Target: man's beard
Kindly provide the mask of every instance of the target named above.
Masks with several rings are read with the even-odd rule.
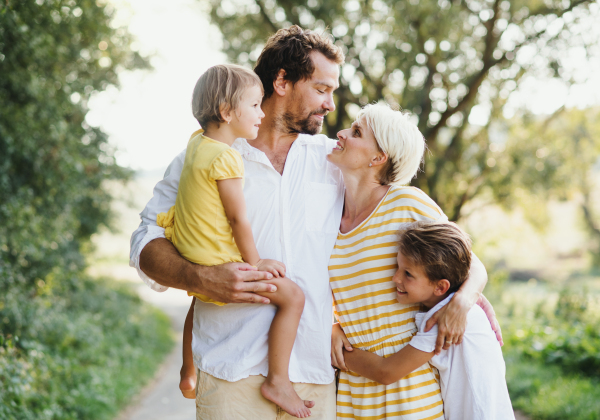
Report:
[[[312,116],[316,114],[326,115],[328,111],[324,109],[320,109],[310,113],[305,119],[298,119],[298,117],[291,112],[287,112],[282,115],[282,123],[286,130],[291,134],[304,134],[315,135],[321,132],[322,126],[322,120],[316,119],[311,119]]]

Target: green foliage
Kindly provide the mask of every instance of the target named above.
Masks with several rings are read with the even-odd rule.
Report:
[[[0,312],[0,418],[8,420],[40,420],[111,419],[122,405],[129,400],[152,375],[156,367],[172,346],[169,319],[157,310],[142,303],[137,295],[121,284],[102,280],[80,278],[67,288],[55,287],[53,295],[29,300],[12,290]],[[19,337],[6,332],[5,325],[20,324]]]
[[[497,170],[489,173],[489,178],[494,187],[491,192],[495,201],[508,210],[518,206],[527,209],[524,213],[530,222],[539,229],[543,229],[548,223],[546,215],[546,204],[550,199],[559,200],[571,200],[576,198],[581,209],[582,221],[590,239],[589,246],[595,266],[600,266],[600,225],[598,221],[598,210],[594,204],[593,194],[597,187],[594,181],[598,174],[597,164],[600,153],[600,108],[591,108],[586,110],[570,109],[561,109],[551,116],[542,118],[529,115],[509,120],[497,121],[495,131],[499,141],[491,145],[489,154]]]
[[[104,132],[85,123],[87,101],[92,93],[118,82],[117,71],[147,66],[146,61],[129,49],[130,37],[124,29],[111,27],[111,9],[96,1],[41,0],[39,1],[7,1],[0,4],[0,140],[0,289],[16,287],[34,296],[68,273],[75,273],[82,267],[81,248],[100,225],[108,223],[110,195],[102,189],[102,182],[111,179],[126,180],[130,172],[117,166]]]
[[[506,309],[507,315],[502,323],[505,344],[504,353],[507,366],[507,381],[513,405],[535,419],[551,420],[558,419],[600,419],[600,319],[596,313],[597,297],[585,290],[577,291],[572,288],[561,291],[555,302],[548,291],[542,292],[539,288],[535,293],[540,300],[536,303],[524,294]],[[495,306],[502,309],[502,305]]]
[[[522,356],[542,363],[546,365],[556,365],[562,368],[565,373],[580,373],[600,380],[600,320],[590,317],[587,310],[591,302],[589,295],[569,292],[565,290],[561,293],[553,315],[538,310],[537,315],[533,320],[529,319],[521,323],[513,321],[508,329],[507,342],[509,347],[518,349]]]
[[[336,97],[337,110],[329,115],[325,128],[328,135],[334,138],[336,131],[348,126],[359,105],[383,99],[415,114],[432,153],[427,157],[424,171],[414,183],[437,201],[452,220],[460,219],[465,204],[477,196],[519,195],[519,190],[503,188],[514,172],[519,170],[519,161],[507,159],[509,164],[497,165],[495,155],[503,129],[495,124],[502,119],[502,111],[508,97],[519,85],[524,76],[559,77],[569,84],[572,77],[564,63],[568,48],[596,48],[591,29],[598,17],[598,6],[590,7],[591,1],[471,0],[454,1],[440,0],[405,1],[387,0],[364,1],[356,0],[209,0],[211,20],[224,34],[224,50],[232,61],[251,66],[257,58],[267,37],[278,29],[293,24],[318,30],[329,27],[335,42],[345,51],[346,59]],[[469,117],[490,114],[479,123],[486,126],[473,125]],[[495,176],[499,168],[502,176]]]
[[[598,380],[571,374],[565,374],[558,366],[551,366],[521,358],[517,355],[507,354],[505,358],[507,363],[507,379],[513,407],[525,413],[534,420],[596,420],[600,419],[600,389]]]
[[[102,188],[107,180],[126,180],[131,173],[116,164],[105,134],[84,122],[91,93],[118,83],[118,71],[147,67],[147,61],[129,49],[130,37],[125,29],[114,27],[111,17],[114,11],[101,0],[56,0],[12,1],[0,2],[0,173],[0,343],[0,419],[109,419],[152,373],[157,363],[171,345],[166,317],[142,305],[138,298],[123,288],[86,279],[80,272],[84,264],[83,251],[88,245],[91,234],[110,221],[110,193]]]

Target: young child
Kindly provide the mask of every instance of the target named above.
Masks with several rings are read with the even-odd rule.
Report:
[[[433,314],[446,305],[468,276],[471,262],[470,238],[456,225],[449,222],[417,222],[400,232],[398,261],[398,270],[392,279],[397,287],[397,300],[405,305],[419,303],[426,312],[416,313],[416,324],[418,331],[409,344],[393,355],[385,359],[375,354],[352,348],[340,329],[335,335],[344,342],[344,363],[348,369],[383,384],[393,383],[409,374],[428,361],[439,370],[445,420],[515,419],[505,381],[505,365],[499,344],[484,312],[479,306],[474,305],[467,315],[467,326],[462,343],[457,343],[436,356],[434,352],[438,331],[436,326],[428,332],[424,331],[426,322]]]
[[[310,416],[311,401],[303,401],[294,390],[288,376],[288,365],[299,322],[304,306],[304,294],[296,284],[285,276],[285,265],[280,262],[261,258],[255,245],[251,228],[247,217],[243,189],[244,166],[241,155],[231,147],[237,138],[256,139],[263,114],[261,107],[263,89],[260,78],[253,72],[237,65],[217,65],[207,70],[199,79],[194,90],[192,103],[193,113],[203,129],[192,134],[188,144],[175,205],[169,212],[158,214],[157,224],[165,228],[165,236],[172,242],[183,257],[197,264],[209,266],[232,262],[246,262],[276,277],[268,282],[277,286],[277,291],[263,294],[278,308],[271,325],[269,335],[268,375],[261,388],[262,395],[293,416],[302,418]],[[196,371],[194,365],[191,346],[195,299],[218,305],[225,305],[202,295],[195,295],[184,328],[183,362],[180,389],[186,398],[195,398]]]

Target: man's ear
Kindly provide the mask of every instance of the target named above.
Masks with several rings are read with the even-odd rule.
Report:
[[[289,83],[285,78],[286,74],[285,70],[281,69],[280,69],[275,80],[273,82],[274,92],[281,96],[285,96],[287,84]]]
[[[437,281],[434,291],[435,296],[441,296],[445,295],[450,288],[451,284],[450,283],[447,279],[442,279]]]
[[[230,106],[229,106],[223,102],[219,107],[219,112],[221,116],[222,119],[227,123],[229,123],[232,119],[231,111]]]

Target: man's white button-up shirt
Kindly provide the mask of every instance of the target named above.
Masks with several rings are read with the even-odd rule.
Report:
[[[245,172],[244,194],[249,218],[257,248],[261,257],[278,260],[286,264],[286,275],[301,287],[305,295],[305,303],[290,361],[289,373],[291,382],[326,384],[333,382],[334,376],[330,361],[330,342],[332,315],[332,299],[329,286],[328,261],[336,239],[342,214],[344,190],[341,171],[325,159],[336,143],[323,135],[310,136],[300,134],[290,148],[282,176],[275,170],[265,154],[240,138],[232,145],[243,157]],[[276,309],[273,305],[249,304],[231,304],[220,306],[196,300],[192,346],[196,366],[206,373],[228,381],[237,381],[249,375],[267,375],[268,332]],[[164,230],[156,225],[156,214],[168,211],[175,203],[179,181],[185,155],[185,150],[174,159],[166,172],[164,179],[156,185],[153,196],[141,214],[142,223],[131,237],[130,265],[136,267],[141,278],[154,290],[163,291],[167,289],[146,276],[139,268],[139,256],[144,246],[152,240],[164,236]]]

